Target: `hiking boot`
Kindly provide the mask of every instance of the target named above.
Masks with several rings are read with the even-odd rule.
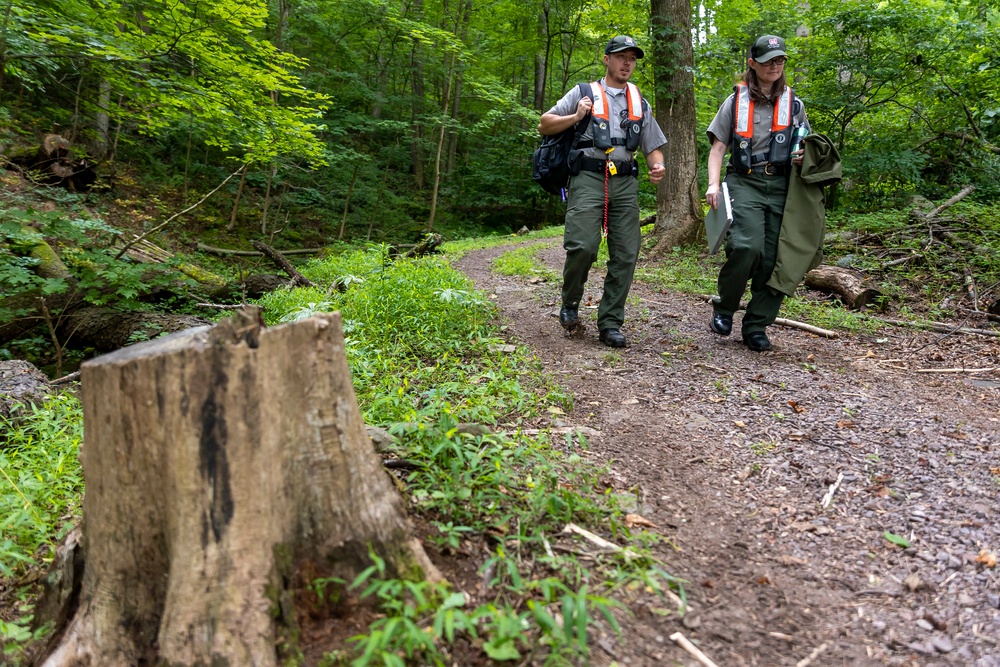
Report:
[[[709,325],[711,330],[715,333],[721,336],[729,336],[732,330],[733,319],[731,315],[726,315],[719,313],[714,313]]]
[[[563,306],[560,311],[560,323],[563,328],[569,331],[571,331],[580,325],[580,322],[578,312],[578,307],[574,306]]]
[[[754,331],[743,335],[743,342],[751,351],[760,352],[772,350],[772,345],[764,331]]]
[[[621,348],[626,347],[627,342],[625,336],[617,329],[610,328],[600,331],[599,340],[607,346],[615,348]]]

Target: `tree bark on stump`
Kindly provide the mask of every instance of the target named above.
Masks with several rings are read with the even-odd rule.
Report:
[[[74,613],[40,663],[45,667],[165,665],[276,666],[283,654],[276,646],[294,636],[293,598],[317,576],[338,576],[348,580],[369,564],[369,547],[382,556],[394,572],[413,576],[434,571],[411,531],[399,499],[366,434],[347,368],[339,314],[325,314],[300,322],[261,330],[258,309],[247,309],[211,328],[201,327],[124,349],[85,363],[81,369],[86,440],[81,455],[86,486],[83,508],[84,573]]]
[[[863,276],[858,271],[829,265],[822,265],[806,273],[804,284],[809,288],[838,295],[846,306],[850,309],[859,310],[882,296],[878,290],[865,284]]]

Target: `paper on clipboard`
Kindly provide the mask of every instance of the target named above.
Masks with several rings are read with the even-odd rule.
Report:
[[[733,220],[732,204],[727,185],[724,181],[721,185],[718,207],[713,210],[710,206],[705,219],[706,233],[710,254],[715,254],[722,245]]]

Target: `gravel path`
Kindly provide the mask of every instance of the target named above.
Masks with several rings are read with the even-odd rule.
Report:
[[[614,488],[639,493],[641,514],[655,523],[676,549],[663,546],[659,554],[674,574],[687,580],[692,611],[682,620],[659,613],[660,602],[640,598],[621,638],[600,641],[594,664],[697,666],[697,662],[667,638],[680,630],[720,666],[944,665],[1000,667],[1000,566],[988,563],[1000,550],[1000,373],[916,373],[916,368],[1000,367],[998,339],[905,331],[827,340],[796,330],[772,326],[773,353],[748,352],[737,335],[725,340],[707,331],[710,308],[692,297],[634,285],[627,314],[628,349],[615,351],[598,344],[593,318],[584,336],[567,339],[558,325],[559,285],[498,276],[489,271],[490,260],[510,248],[495,248],[466,254],[458,264],[499,306],[511,338],[534,349],[548,371],[575,394],[575,409],[552,425],[595,428],[589,455],[602,464],[611,460]],[[561,272],[560,241],[550,241],[540,255],[553,270]],[[603,272],[594,272],[585,295],[596,305]],[[906,539],[908,548],[891,543],[884,534]]]

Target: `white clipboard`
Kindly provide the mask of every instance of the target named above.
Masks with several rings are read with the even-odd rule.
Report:
[[[710,206],[705,219],[706,236],[710,254],[715,254],[720,248],[724,242],[733,220],[732,203],[730,198],[727,184],[723,182],[720,189],[718,207],[713,210]]]

